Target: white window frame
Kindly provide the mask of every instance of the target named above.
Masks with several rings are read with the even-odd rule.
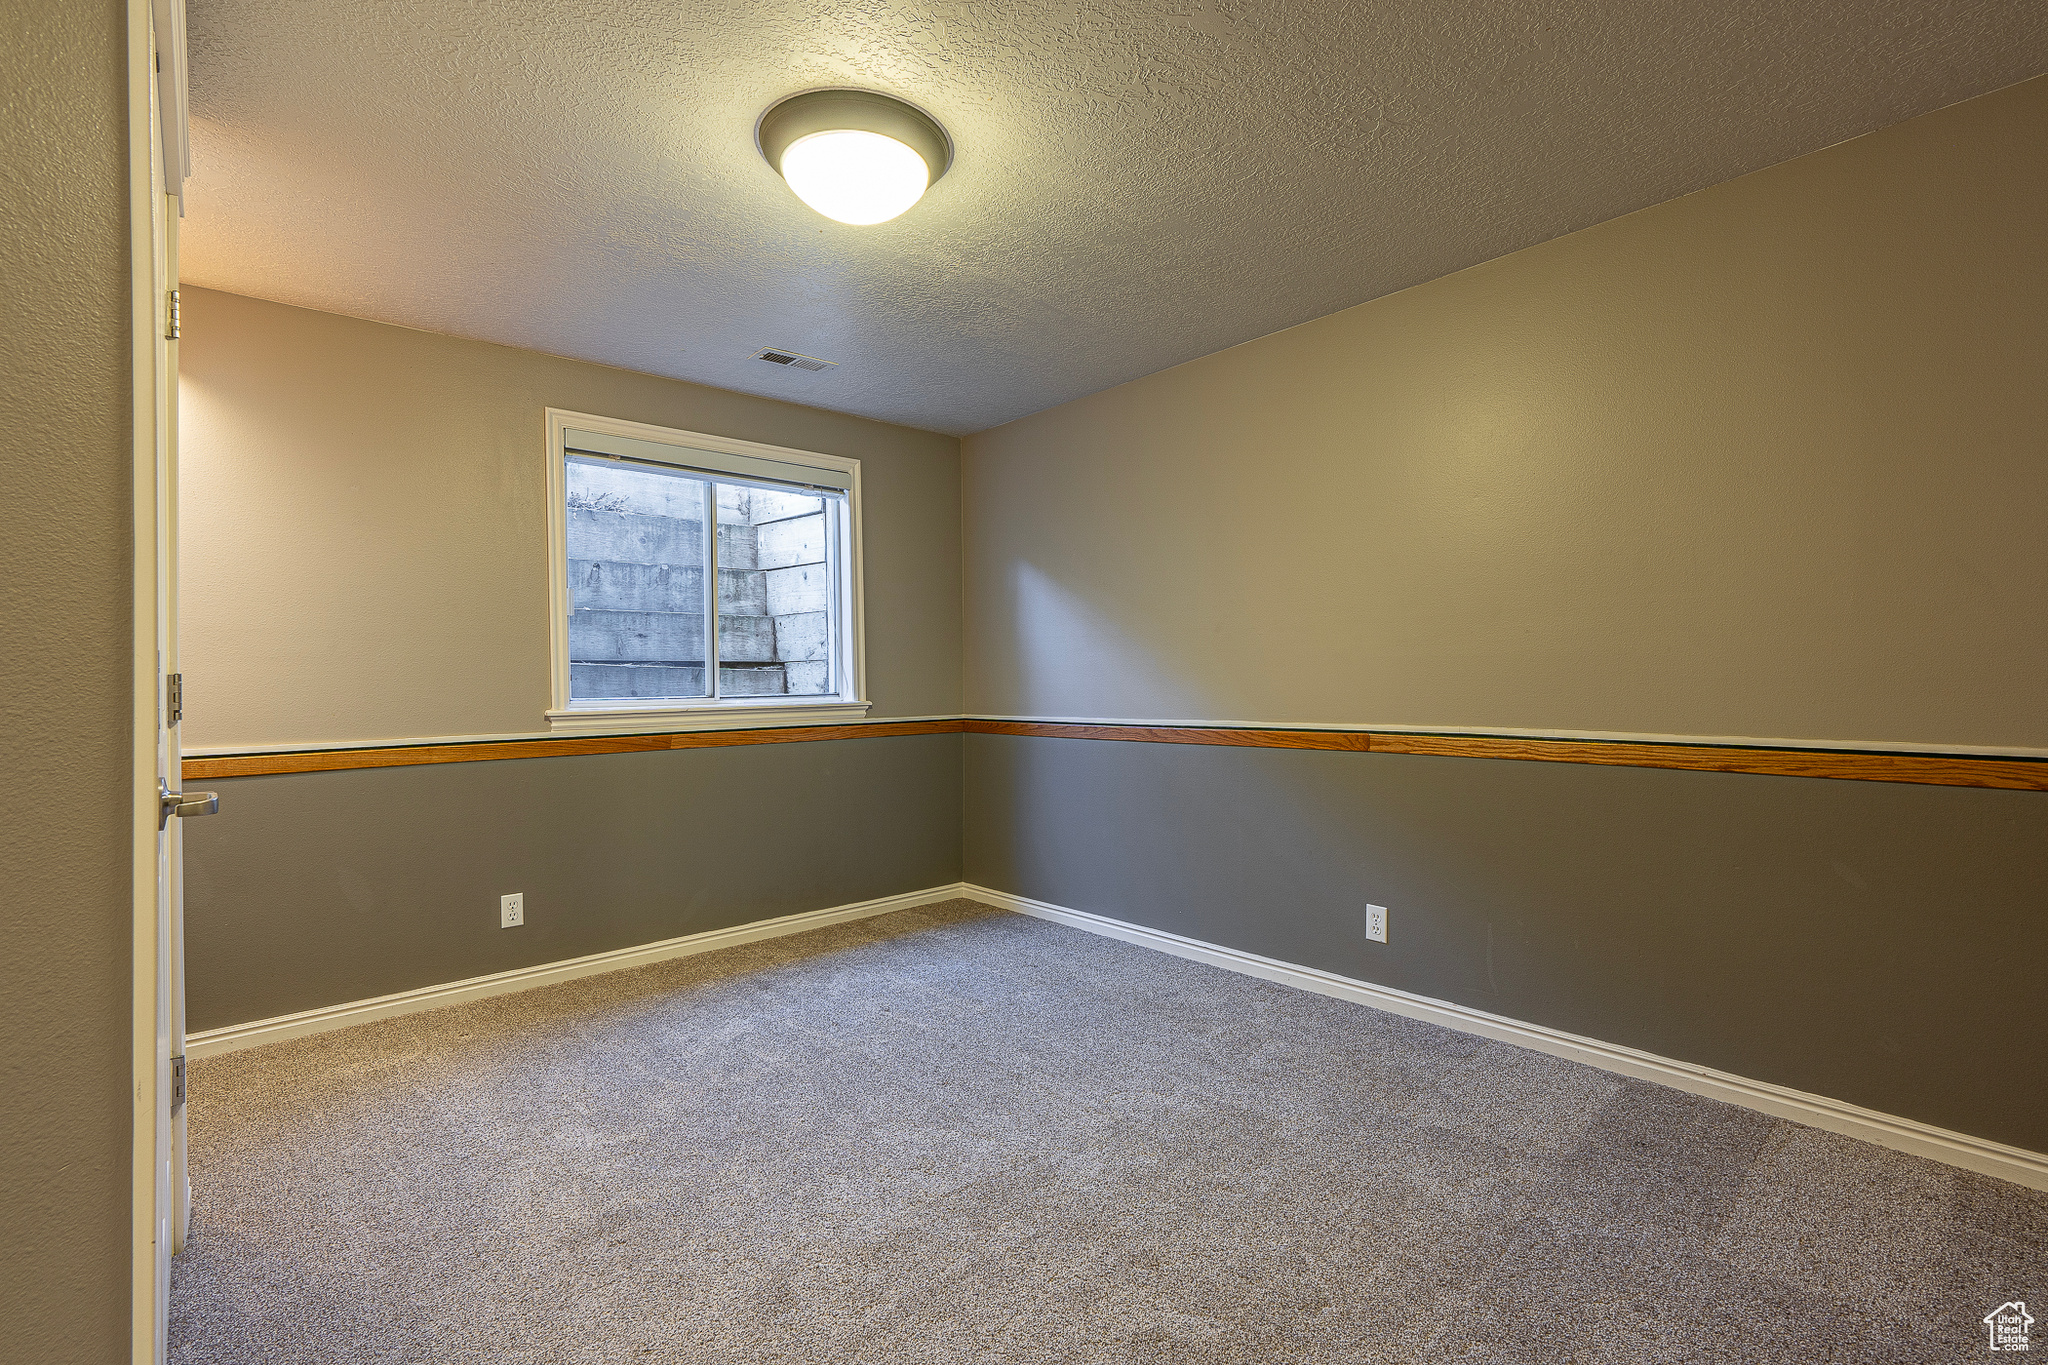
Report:
[[[864,641],[861,476],[860,460],[552,408],[546,409],[552,705],[546,714],[550,732],[584,734],[674,732],[850,722],[865,719],[871,704],[867,698]],[[690,451],[722,453],[832,471],[849,477],[843,562],[840,578],[835,673],[846,689],[835,695],[776,698],[686,699],[605,699],[571,702],[568,622],[571,604],[568,576],[566,493],[567,430],[573,429],[675,447],[678,468],[700,469],[689,460]]]

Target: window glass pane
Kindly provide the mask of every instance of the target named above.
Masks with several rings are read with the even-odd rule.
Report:
[[[703,536],[707,483],[704,479],[649,467],[573,457],[567,461],[567,548],[570,597],[569,648],[572,700],[611,698],[703,698],[709,696],[704,585],[706,550]]]
[[[837,496],[723,483],[718,486],[719,611],[719,688],[724,696],[829,695],[838,688],[833,673],[837,573],[832,526],[843,500]]]

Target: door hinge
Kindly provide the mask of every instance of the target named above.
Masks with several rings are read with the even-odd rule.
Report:
[[[171,1058],[171,1111],[175,1114],[186,1102],[186,1056],[178,1055]]]
[[[166,728],[175,728],[182,720],[182,673],[167,674],[166,683]]]
[[[181,333],[180,308],[180,297],[178,289],[168,290],[165,338],[171,340],[179,340]]]

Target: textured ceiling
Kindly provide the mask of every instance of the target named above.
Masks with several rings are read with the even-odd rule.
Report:
[[[1488,0],[1075,0],[822,4],[782,0],[191,0],[194,155],[182,260],[187,282],[345,314],[504,343],[946,431],[969,433],[2048,71],[2048,7],[2037,0],[1617,0],[1601,5]],[[752,120],[780,95],[843,83],[894,92],[936,113],[959,145],[954,169],[906,216],[875,228],[841,227],[804,208],[752,148]],[[746,358],[769,345],[840,361],[814,377]]]

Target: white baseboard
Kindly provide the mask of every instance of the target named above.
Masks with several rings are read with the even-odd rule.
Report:
[[[1358,980],[970,884],[955,892],[985,903],[1192,960],[1580,1062],[1606,1071],[1650,1081],[2041,1190],[2048,1190],[2048,1156],[1820,1096]]]
[[[607,952],[189,1034],[186,1040],[186,1058],[197,1061],[252,1047],[421,1011],[448,1007],[483,998],[660,962],[967,896],[964,885],[955,884],[750,923]]]

